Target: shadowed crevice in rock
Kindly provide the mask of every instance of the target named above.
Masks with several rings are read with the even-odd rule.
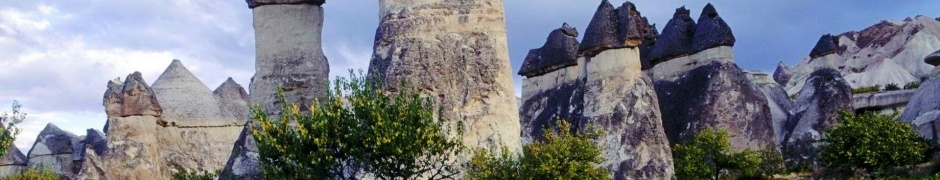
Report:
[[[713,5],[709,3],[704,8],[697,22],[696,27],[695,34],[692,46],[693,52],[694,53],[700,52],[714,47],[725,46],[733,46],[736,41],[731,29],[719,15],[717,11]]]
[[[677,8],[671,20],[666,25],[663,30],[662,34],[658,37],[657,42],[650,55],[652,65],[655,65],[667,60],[679,57],[691,55],[693,52],[692,44],[695,36],[695,29],[696,25],[694,21],[690,16],[690,11],[684,7]]]
[[[524,76],[529,77],[541,75],[552,71],[571,66],[577,65],[578,50],[579,44],[577,39],[578,33],[577,29],[564,23],[561,28],[555,29],[549,35],[544,45],[540,48],[530,50],[519,71],[518,74]]]

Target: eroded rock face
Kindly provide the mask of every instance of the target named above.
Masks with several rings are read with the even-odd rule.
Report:
[[[544,45],[540,48],[530,50],[518,74],[524,76],[535,76],[540,75],[559,69],[576,65],[577,63],[578,51],[579,43],[577,39],[578,33],[577,29],[565,23],[562,27],[551,32]]]
[[[786,64],[781,61],[782,62],[779,62],[777,67],[773,75],[773,80],[779,84],[784,85],[788,83],[792,75],[789,68]]]
[[[0,158],[0,178],[6,177],[12,175],[17,174],[27,169],[27,157],[17,148],[15,144],[11,144],[9,148],[6,149],[6,154]]]
[[[109,113],[105,130],[107,134],[107,153],[97,155],[101,161],[98,165],[106,170],[102,172],[110,174],[112,178],[121,179],[167,179],[170,172],[163,166],[162,157],[157,138],[157,128],[160,127],[157,123],[161,118],[163,112],[152,89],[141,77],[140,73],[136,72],[126,77],[120,96],[104,96],[104,106],[108,109],[131,109],[128,107],[148,107],[159,110],[154,113],[138,114],[134,115],[122,114],[115,115]],[[143,99],[149,101],[129,101],[117,102],[112,99]],[[91,172],[84,175],[94,177]],[[116,90],[110,89],[106,92],[111,92]]]
[[[577,33],[574,28],[565,25],[561,28],[557,29],[550,34],[545,47],[532,50],[541,52],[535,56],[529,55],[519,73],[527,77],[523,82],[523,89],[519,114],[522,131],[522,144],[527,144],[542,138],[544,127],[555,127],[557,119],[567,120],[570,124],[577,125],[582,116],[583,101],[583,77],[580,77],[580,68],[577,62],[577,52],[578,48]],[[527,70],[532,71],[531,65],[539,64],[543,67],[549,67],[553,64],[562,64],[568,64],[568,67],[544,69],[549,71],[539,74],[532,73],[524,74]],[[560,48],[551,48],[550,44],[556,44],[560,40],[564,40]],[[558,54],[556,55],[539,55],[541,54]],[[559,33],[566,31],[570,33]]]
[[[940,138],[940,120],[940,106],[940,92],[940,78],[940,68],[935,68],[933,73],[928,80],[921,84],[920,88],[916,90],[910,101],[908,102],[907,106],[899,117],[899,120],[909,123],[919,132],[921,136],[931,140]],[[927,59],[935,57],[928,56]]]
[[[225,118],[234,120],[238,123],[243,123],[247,120],[249,112],[248,98],[249,99],[248,94],[243,87],[231,78],[228,78],[225,82],[213,91],[213,94],[219,103],[221,115]]]
[[[29,168],[47,168],[63,177],[72,178],[76,177],[77,173],[81,168],[81,157],[83,145],[81,145],[79,137],[69,132],[61,130],[55,125],[50,123],[41,131],[29,153],[27,163]]]
[[[703,10],[696,25],[695,35],[692,46],[693,52],[700,52],[712,48],[722,46],[733,46],[736,41],[730,27],[726,23],[719,15],[714,6],[709,3]]]
[[[652,65],[658,64],[665,60],[672,59],[679,57],[691,55],[693,51],[692,44],[695,34],[695,22],[690,16],[690,11],[683,6],[677,9],[672,18],[665,26],[662,33],[658,38],[658,42],[654,47],[651,53],[651,61]]]
[[[929,64],[936,66],[940,65],[940,51],[938,51],[927,55],[927,56],[924,61]]]
[[[153,91],[142,78],[142,76],[139,72],[135,72],[127,77],[123,84],[118,83],[119,79],[113,81],[109,81],[107,90],[104,96],[104,104],[108,116],[118,117],[135,116],[139,115],[144,116],[158,116],[162,115],[162,109],[157,100],[153,95]]]
[[[761,72],[747,72],[749,77],[748,77],[755,86],[757,86],[767,99],[773,121],[772,125],[775,138],[775,144],[778,147],[782,147],[782,143],[785,136],[788,132],[786,128],[786,123],[792,114],[788,111],[793,108],[793,100],[788,97],[786,93],[780,85],[778,84],[765,73]]]
[[[234,147],[231,152],[231,155],[225,165],[225,167],[219,176],[219,180],[232,180],[255,179],[262,179],[262,168],[259,161],[260,155],[251,132],[251,129],[247,123],[246,125],[238,136],[238,140],[234,143]]]
[[[628,47],[637,47],[642,45],[644,39],[649,39],[651,34],[658,34],[654,27],[648,23],[647,19],[641,15],[634,4],[628,1],[616,9],[608,0],[602,1],[585,31],[585,35],[579,49],[581,55],[587,57],[592,57],[598,53],[607,49],[614,49]]]
[[[115,179],[107,171],[109,170],[104,164],[101,160],[98,154],[96,149],[91,145],[86,145],[84,149],[83,156],[84,158],[81,171],[80,171],[77,179],[86,180],[110,180]]]
[[[837,112],[843,110],[852,110],[852,93],[851,88],[848,84],[836,70],[832,69],[821,69],[811,74],[810,78],[806,80],[806,85],[800,92],[791,111],[793,114],[788,121],[786,128],[790,131],[784,139],[785,144],[783,150],[784,156],[789,164],[793,165],[801,163],[814,163],[818,158],[818,153],[817,148],[811,141],[822,139],[825,135],[823,130],[837,123]]]
[[[389,91],[397,91],[401,79],[412,88],[417,88],[430,97],[436,97],[435,102],[444,109],[442,117],[450,121],[453,127],[458,121],[463,121],[465,129],[462,139],[464,145],[472,151],[482,149],[497,150],[504,147],[514,154],[521,151],[519,115],[513,92],[512,76],[507,44],[503,2],[499,0],[467,0],[459,1],[437,0],[384,0],[379,2],[381,22],[376,34],[373,58],[370,63],[369,72],[379,74]],[[463,155],[472,155],[473,151]]]

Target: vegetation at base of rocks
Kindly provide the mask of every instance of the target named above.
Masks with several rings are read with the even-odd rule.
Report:
[[[901,88],[898,84],[892,83],[890,83],[886,85],[884,89],[886,91],[892,91],[901,90]]]
[[[919,164],[928,160],[931,149],[930,144],[911,128],[911,125],[896,120],[897,113],[890,115],[883,115],[872,112],[857,114],[845,111],[838,112],[839,123],[825,130],[826,136],[820,140],[820,161],[821,165],[836,172],[847,172],[851,174],[863,173],[876,175],[885,174],[895,168]]]
[[[558,128],[553,129],[546,127],[543,132],[544,140],[531,143],[524,146],[522,156],[514,157],[511,153],[504,149],[498,155],[487,151],[483,151],[476,154],[467,165],[467,178],[476,180],[505,179],[509,180],[518,179],[569,179],[602,180],[610,179],[608,170],[592,165],[602,162],[601,148],[596,145],[593,140],[599,137],[599,132],[590,129],[583,132],[572,133],[570,124],[563,120],[557,120]]]
[[[903,89],[907,90],[914,89],[918,89],[920,87],[921,83],[922,82],[918,82],[914,81],[916,82],[912,82],[905,84],[907,85],[904,85]]]
[[[18,174],[15,174],[4,178],[0,178],[0,180],[59,180],[66,179],[48,169],[40,169],[30,168]]]
[[[14,101],[12,105],[12,113],[4,113],[0,114],[0,148],[6,149],[12,145],[16,137],[20,133],[20,129],[16,125],[22,122],[26,117],[26,113],[21,112],[20,109],[23,106],[16,101]],[[0,151],[0,156],[4,156],[7,151]]]
[[[871,93],[876,92],[881,92],[881,87],[880,85],[876,85],[874,86],[861,87],[853,89],[852,88],[852,93],[855,94]]]
[[[462,137],[462,124],[458,123],[455,127],[447,125],[448,119],[436,119],[434,107],[430,98],[421,97],[418,91],[403,86],[398,93],[384,92],[383,83],[376,81],[380,78],[364,78],[361,71],[358,76],[350,70],[350,79],[338,78],[326,96],[309,108],[309,112],[302,112],[297,105],[286,101],[283,92],[279,91],[283,112],[278,119],[273,119],[259,107],[252,107],[251,118],[260,125],[251,133],[256,140],[265,179],[357,179],[364,175],[373,176],[377,179],[447,179],[456,176],[460,166],[454,158],[464,149],[459,139],[448,136],[448,128],[456,128],[456,137]]]
[[[784,172],[783,158],[775,149],[766,149],[755,151],[749,149],[739,152],[734,152],[729,141],[729,134],[723,130],[706,129],[696,134],[692,140],[676,145],[673,151],[674,160],[677,179],[719,179],[732,178],[755,179],[766,178],[775,174],[779,174]]]
[[[215,180],[218,176],[220,174],[221,170],[217,170],[213,172],[206,171],[200,172],[182,172],[184,171],[177,172],[172,175],[172,179],[175,180]]]

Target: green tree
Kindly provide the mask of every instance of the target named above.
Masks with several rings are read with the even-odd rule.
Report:
[[[765,149],[757,151],[746,149],[740,152],[734,152],[729,141],[729,136],[727,132],[723,130],[706,129],[696,134],[692,140],[676,145],[673,151],[674,160],[676,171],[676,175],[678,179],[720,179],[724,176],[747,178],[757,178],[768,177],[782,172],[783,164],[782,158],[776,150],[770,149]]]
[[[182,172],[184,171],[177,172],[172,175],[172,179],[175,180],[215,180],[219,174],[221,170],[216,170],[218,171],[210,172],[206,171],[200,172]]]
[[[55,180],[66,179],[48,169],[41,169],[29,168],[22,172],[4,178],[0,178],[0,180]]]
[[[277,119],[268,116],[260,107],[254,106],[251,111],[252,118],[261,126],[251,133],[256,138],[265,178],[276,179],[355,179],[364,174],[371,175],[378,179],[442,179],[451,178],[457,174],[459,166],[455,158],[463,148],[459,139],[447,137],[447,119],[436,120],[432,100],[420,96],[418,91],[405,87],[400,92],[392,93],[383,91],[382,83],[363,77],[361,71],[359,77],[351,71],[349,80],[338,78],[327,96],[310,106],[309,113],[302,112],[298,106],[285,100],[283,93],[280,94],[283,112]],[[459,137],[460,131],[456,131]]]
[[[12,113],[6,113],[0,114],[0,148],[4,149],[0,151],[0,156],[4,156],[6,152],[5,150],[11,146],[15,140],[16,136],[20,133],[20,129],[16,125],[22,122],[26,117],[26,113],[21,112],[20,109],[23,106],[16,101],[14,101],[12,107]]]
[[[572,133],[570,124],[563,120],[557,120],[559,127],[555,130],[546,127],[544,133],[545,140],[532,143],[523,147],[523,156],[515,158],[508,151],[503,150],[500,156],[485,151],[476,154],[470,162],[468,175],[469,179],[573,179],[602,180],[609,179],[609,172],[603,168],[595,167],[594,164],[602,162],[604,158],[600,157],[601,150],[592,140],[600,136],[595,130],[588,130],[584,132]]]
[[[825,136],[821,141],[820,151],[821,155],[820,160],[824,166],[838,170],[861,171],[868,173],[888,171],[892,168],[921,163],[927,155],[929,144],[921,140],[919,134],[912,129],[911,125],[895,120],[898,114],[884,115],[868,112],[858,115],[842,110],[838,115],[840,119],[839,123],[825,130]]]

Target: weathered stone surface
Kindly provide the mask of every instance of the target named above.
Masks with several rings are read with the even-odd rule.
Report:
[[[506,25],[502,0],[466,0],[460,1],[438,0],[385,0],[380,2],[381,21],[376,34],[373,57],[368,72],[379,74],[389,91],[397,91],[402,79],[412,88],[416,88],[435,100],[444,110],[440,116],[449,120],[452,126],[461,120],[465,126],[462,140],[464,145],[472,151],[460,156],[472,155],[475,150],[483,149],[496,150],[504,147],[514,154],[521,151],[519,113],[513,91],[512,73],[509,57],[506,36]]]
[[[657,42],[651,53],[651,64],[655,66],[663,61],[689,55],[693,53],[692,44],[695,34],[695,29],[696,25],[694,21],[690,16],[690,11],[684,7],[677,8],[671,20],[666,25],[663,30],[662,34],[658,37]]]
[[[607,0],[603,0],[597,9],[593,17],[588,26],[585,30],[585,34],[579,49],[580,54],[587,56],[592,56],[604,50],[623,47],[624,42],[619,40],[619,17],[618,13],[612,4]]]
[[[219,180],[257,180],[262,179],[262,169],[259,160],[260,155],[252,135],[251,134],[250,124],[246,124],[241,132],[238,136],[238,140],[234,144],[231,155],[225,165],[225,167],[219,176]]]
[[[641,69],[644,70],[650,69],[653,67],[652,60],[652,56],[651,56],[653,49],[657,42],[659,35],[660,35],[657,28],[655,24],[647,26],[649,33],[645,33],[642,43],[639,47],[640,51]],[[646,22],[646,18],[644,16],[644,22]]]
[[[11,144],[6,150],[6,154],[0,158],[0,178],[6,177],[12,175],[17,174],[23,171],[27,168],[27,157],[17,148],[15,144]]]
[[[940,66],[940,51],[938,51],[928,55],[923,61],[934,66]]]
[[[178,60],[174,60],[170,64],[154,83],[152,87],[154,93],[164,112],[162,117],[167,123],[171,123],[175,126],[210,126],[235,122],[223,122],[231,119],[223,119],[220,111],[218,102],[206,85],[193,74]]]
[[[523,80],[522,97],[520,102],[523,102],[519,112],[522,131],[522,140],[523,144],[527,144],[537,140],[541,140],[544,128],[549,127],[557,127],[556,120],[561,119],[565,120],[577,128],[581,122],[583,105],[583,97],[584,79],[580,75],[581,71],[581,67],[577,66],[566,67],[540,76],[528,77]]]
[[[792,75],[789,68],[782,60],[781,62],[779,62],[777,67],[775,71],[774,70],[773,79],[774,81],[781,85],[784,85],[788,83]]]
[[[104,96],[104,100],[103,104],[106,109],[107,116],[122,117],[139,115],[152,116],[162,116],[162,109],[156,98],[153,94],[155,93],[148,84],[142,79],[142,75],[138,72],[128,75],[128,76],[122,85],[118,85],[117,80],[109,81],[107,90]]]
[[[638,48],[622,48],[603,51],[586,61],[585,68],[586,79],[584,90],[584,105],[582,122],[579,126],[589,123],[604,133],[596,142],[603,150],[602,155],[604,160],[599,165],[608,169],[613,179],[674,179],[674,171],[671,150],[663,128],[656,95],[651,80],[641,70]]]
[[[213,94],[218,101],[220,106],[221,117],[233,119],[237,124],[242,124],[247,121],[249,110],[248,100],[249,98],[248,94],[243,87],[231,78],[228,78],[225,82],[213,91]]]
[[[695,35],[693,40],[692,47],[694,53],[700,52],[712,48],[722,46],[733,46],[735,42],[735,38],[730,27],[726,23],[719,15],[714,6],[709,3],[703,10],[697,22],[696,26]]]
[[[746,75],[735,63],[725,60],[698,60],[706,63],[683,72],[675,73],[665,73],[662,77],[658,71],[654,82],[659,100],[666,133],[671,143],[676,144],[693,138],[695,134],[707,128],[726,130],[729,134],[732,147],[737,150],[749,149],[775,148],[774,144],[773,119],[767,99],[763,93],[748,80]],[[701,55],[692,55],[696,59],[706,57]],[[666,63],[681,62],[676,60],[670,60]],[[657,65],[653,70],[660,69]]]
[[[646,34],[650,33],[648,21],[643,17],[632,2],[627,1],[616,9],[618,19],[618,38],[626,47],[636,47],[640,45]]]
[[[809,54],[811,58],[815,58],[825,56],[825,55],[837,53],[839,47],[838,45],[839,37],[829,34],[821,36],[817,43]]]
[[[85,137],[82,141],[83,146],[87,146],[93,150],[97,155],[103,155],[107,154],[108,147],[107,143],[107,139],[106,135],[102,132],[94,129],[87,129]],[[86,152],[82,154],[87,154]]]
[[[940,120],[940,106],[940,92],[940,78],[940,68],[935,68],[933,73],[928,80],[921,84],[920,88],[916,90],[915,94],[911,98],[903,112],[899,117],[899,120],[909,123],[911,123],[915,130],[919,131],[921,136],[930,139],[938,139],[940,136]]]
[[[551,32],[544,45],[540,48],[531,50],[524,61],[518,74],[524,76],[530,77],[544,74],[552,71],[571,66],[577,65],[578,50],[579,44],[577,39],[578,31],[566,23],[561,27]]]
[[[107,167],[104,165],[95,149],[92,145],[86,145],[84,149],[83,155],[84,159],[82,163],[82,168],[78,175],[76,179],[85,180],[110,180],[115,179],[106,171],[108,171]]]
[[[126,117],[109,117],[108,122],[110,125],[107,135],[108,141],[108,153],[99,157],[106,169],[104,172],[109,173],[114,179],[169,179],[170,172],[168,167],[163,164],[163,157],[161,149],[161,145],[158,139],[158,128],[163,128],[155,122],[161,121],[159,117],[149,116],[130,116]]]
[[[761,72],[747,71],[748,79],[756,86],[757,86],[767,99],[773,121],[772,125],[775,139],[775,144],[778,147],[782,147],[782,142],[788,130],[786,130],[786,123],[792,114],[788,111],[793,107],[793,102],[787,95],[783,88],[772,79],[765,73]]]
[[[319,6],[325,3],[325,0],[246,0],[247,3],[249,8],[254,8],[259,6],[268,5],[289,4],[308,4],[315,5]]]
[[[29,153],[27,163],[29,168],[47,168],[63,177],[74,178],[81,168],[81,155],[84,151],[80,151],[82,147],[79,137],[69,132],[61,130],[55,125],[50,123],[41,131]],[[78,161],[77,165],[74,161]]]
[[[858,112],[870,111],[885,114],[892,114],[896,111],[901,112],[905,110],[906,106],[914,95],[917,90],[899,90],[895,91],[891,91],[876,93],[854,94],[853,97],[853,108]]]
[[[261,106],[267,112],[274,114],[280,114],[280,103],[276,93],[276,88],[282,88],[288,101],[298,103],[304,110],[318,97],[324,96],[329,86],[329,65],[321,47],[321,33],[323,22],[323,8],[317,5],[305,4],[280,4],[274,5],[259,6],[252,9],[253,13],[256,44],[256,71],[249,88],[251,93],[250,102]]]
[[[852,110],[852,93],[851,88],[848,84],[842,77],[839,72],[833,69],[821,69],[811,74],[810,78],[806,80],[806,85],[800,92],[791,111],[793,114],[787,124],[787,128],[790,132],[784,139],[785,144],[783,150],[784,156],[789,164],[796,164],[802,162],[811,163],[815,163],[818,157],[817,147],[811,142],[825,137],[823,130],[837,123],[837,112],[843,110]]]

